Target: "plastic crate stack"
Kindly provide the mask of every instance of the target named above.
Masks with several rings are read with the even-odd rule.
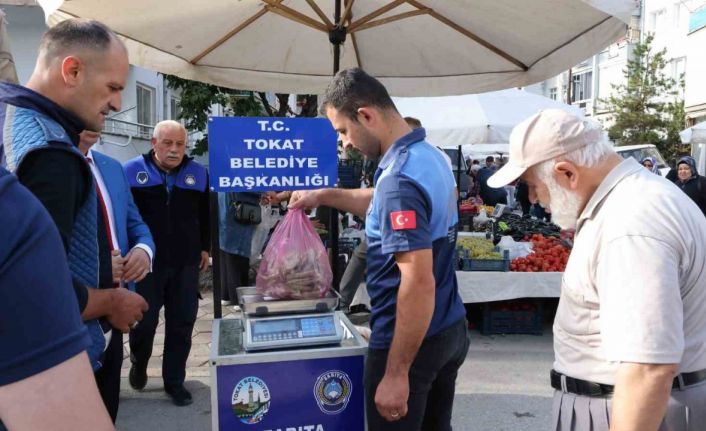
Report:
[[[483,324],[481,330],[482,335],[507,334],[523,334],[542,335],[543,313],[543,304],[541,300],[514,300],[512,301],[501,301],[490,303],[485,303],[483,310]]]

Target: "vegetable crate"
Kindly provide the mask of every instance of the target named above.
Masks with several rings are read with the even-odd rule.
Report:
[[[476,259],[468,257],[468,250],[458,250],[460,254],[459,263],[459,269],[463,271],[479,271],[502,272],[508,272],[510,268],[509,252],[506,249],[503,253],[503,259]]]
[[[485,303],[483,310],[483,321],[481,332],[483,335],[506,334],[519,334],[542,335],[543,311],[543,305],[541,301],[537,300],[516,300],[514,301],[501,301],[490,303]]]
[[[338,165],[338,183],[341,188],[359,188],[362,179],[363,169],[363,161],[359,160],[339,160]]]

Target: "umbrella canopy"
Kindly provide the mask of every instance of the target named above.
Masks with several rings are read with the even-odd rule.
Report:
[[[695,125],[680,132],[680,137],[683,144],[706,144],[706,122],[702,122]]]
[[[422,95],[433,96],[479,92],[526,85],[553,76],[592,55],[625,34],[628,20],[636,5],[635,0],[445,0],[220,0],[198,1],[146,0],[39,0],[46,12],[49,25],[71,17],[99,19],[125,38],[132,63],[152,70],[233,88],[315,94],[322,94],[332,75],[335,55],[334,44],[340,44],[340,68],[361,67],[381,80],[391,94],[403,96]],[[337,3],[341,19],[336,22],[333,18]]]
[[[402,115],[418,118],[426,129],[429,141],[438,146],[447,147],[463,145],[466,152],[505,152],[511,131],[519,123],[542,109],[562,109],[578,116],[584,116],[579,108],[518,89],[507,90],[470,95],[439,97],[393,98],[397,108]],[[466,145],[471,145],[476,147],[467,149]]]

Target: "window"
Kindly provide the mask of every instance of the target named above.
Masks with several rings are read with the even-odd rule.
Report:
[[[137,98],[137,122],[146,125],[154,125],[154,89],[141,84],[136,84]]]
[[[558,88],[556,87],[551,87],[549,91],[549,98],[553,100],[557,100],[558,90]]]
[[[685,56],[684,57],[676,58],[671,60],[671,74],[672,78],[679,82],[682,78],[685,72],[686,60]]]
[[[673,27],[676,28],[680,27],[681,23],[681,10],[682,6],[681,2],[677,2],[673,4],[673,11],[672,15],[673,19]]]
[[[665,9],[659,9],[661,10],[654,11],[650,13],[649,26],[649,30],[654,33],[658,31],[663,28],[665,19],[666,12]]]
[[[582,73],[578,74],[572,76],[572,92],[571,96],[572,98],[571,102],[581,101],[584,100],[591,99],[592,95],[592,71]]]
[[[180,104],[180,100],[174,97],[171,97],[170,102],[170,118],[173,120],[180,121],[181,109]]]

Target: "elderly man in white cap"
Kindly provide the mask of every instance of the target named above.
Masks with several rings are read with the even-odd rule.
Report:
[[[510,135],[510,162],[488,180],[491,187],[501,187],[520,177],[528,183],[531,200],[551,209],[553,221],[565,229],[576,229],[575,244],[563,278],[561,296],[553,328],[555,356],[554,368],[551,372],[551,384],[556,389],[553,412],[553,429],[584,431],[600,430],[679,431],[706,429],[706,219],[693,202],[664,178],[653,175],[632,159],[623,160],[606,140],[600,127],[560,110],[545,110],[519,124]]]

